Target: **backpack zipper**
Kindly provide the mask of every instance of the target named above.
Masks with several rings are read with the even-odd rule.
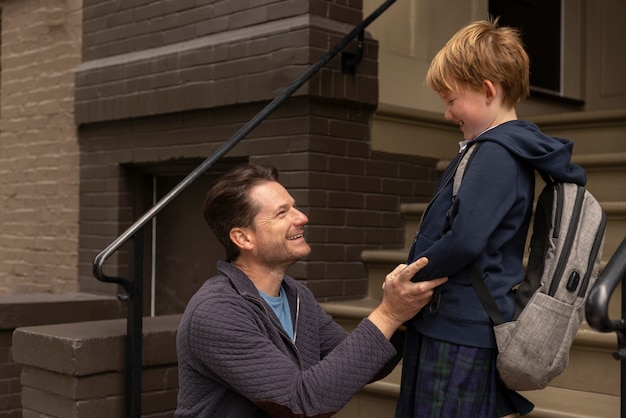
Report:
[[[549,290],[548,295],[554,296],[558,287],[560,281],[560,277],[562,276],[569,257],[574,240],[582,210],[582,204],[584,197],[584,189],[582,186],[578,186],[571,219],[569,224],[562,251],[561,256],[558,261],[551,283]],[[559,183],[557,185],[557,218],[555,222],[555,232],[554,237],[558,238],[557,226],[556,221],[560,220],[563,209],[563,185]],[[560,229],[560,221],[558,225]]]
[[[557,204],[556,213],[555,215],[553,233],[552,237],[556,240],[559,236],[563,208],[564,194],[564,187],[562,183],[557,183],[554,185],[557,197],[556,196]]]
[[[601,221],[596,234],[593,245],[587,265],[587,270],[583,279],[578,295],[580,297],[584,297],[586,293],[595,261],[599,252],[606,226],[607,218],[606,220],[606,215],[603,211]]]

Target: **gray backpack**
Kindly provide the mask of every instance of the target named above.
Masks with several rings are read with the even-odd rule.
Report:
[[[469,271],[471,282],[493,323],[498,350],[497,369],[507,387],[514,390],[532,390],[545,388],[551,380],[563,372],[568,365],[570,348],[584,317],[584,306],[588,291],[597,279],[604,240],[606,216],[596,199],[583,187],[572,183],[553,181],[542,174],[546,184],[536,202],[529,256],[524,278],[516,292],[516,308],[512,322],[504,322],[502,315],[476,267],[470,264]],[[471,146],[458,164],[453,185],[453,201],[457,193],[465,170],[479,144]]]

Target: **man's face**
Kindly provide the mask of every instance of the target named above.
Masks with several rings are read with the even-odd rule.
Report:
[[[258,212],[254,219],[254,226],[253,237],[255,245],[253,251],[259,262],[269,266],[289,266],[309,254],[311,250],[304,237],[304,225],[308,222],[308,218],[295,207],[295,201],[283,186],[276,182],[267,182],[256,186],[250,190],[250,198],[258,206]]]

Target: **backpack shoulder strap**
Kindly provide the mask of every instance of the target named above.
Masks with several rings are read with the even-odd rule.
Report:
[[[536,171],[539,173],[546,185],[550,185],[555,183],[557,181],[550,176],[550,175],[545,172],[538,170]]]
[[[473,154],[477,149],[481,143],[469,143],[465,151],[463,156],[457,165],[454,177],[452,198],[454,199],[458,193],[464,173],[471,159]]]
[[[484,282],[477,267],[473,263],[467,268],[472,285],[484,308],[492,321],[494,326],[504,323],[503,316],[485,283]]]
[[[467,268],[472,285],[484,308],[495,326],[504,323],[503,316],[485,283],[478,269],[474,264],[470,264]],[[480,142],[476,143],[470,143],[458,165],[454,177],[452,199],[455,199],[461,184],[461,181],[474,153],[478,149]]]

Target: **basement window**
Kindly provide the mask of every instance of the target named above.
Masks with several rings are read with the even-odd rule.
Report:
[[[489,0],[489,14],[494,17],[499,17],[499,24],[519,28],[530,60],[530,74],[531,96],[548,98],[570,104],[583,105],[582,88],[582,39],[581,35],[582,21],[582,9],[581,0]]]

